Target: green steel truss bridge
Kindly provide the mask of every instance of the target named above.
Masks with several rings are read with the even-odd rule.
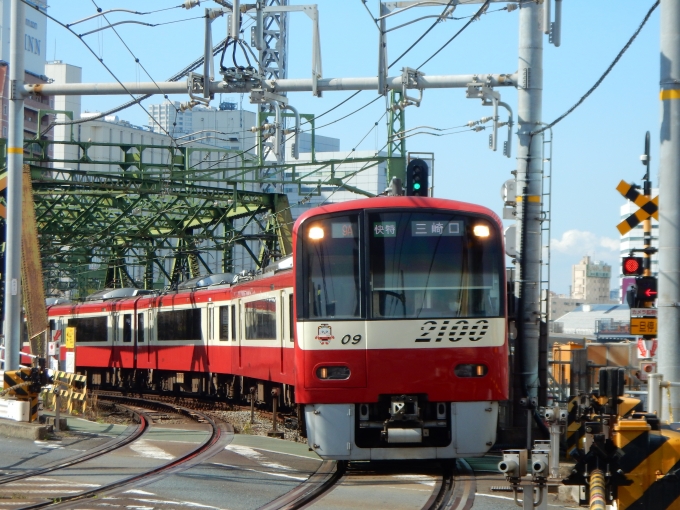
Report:
[[[333,186],[367,196],[372,194],[345,184],[357,171],[347,172],[341,167],[345,162],[360,163],[360,171],[381,164],[388,157],[326,161],[317,161],[313,153],[310,162],[279,164],[263,162],[250,154],[215,147],[208,150],[178,146],[41,140],[26,140],[24,162],[30,165],[44,280],[47,296],[70,289],[72,297],[81,297],[105,287],[135,287],[147,289],[171,287],[187,279],[213,273],[239,271],[248,257],[251,267],[264,267],[273,260],[291,253],[292,216],[287,194],[261,192],[269,185],[297,186],[300,195],[319,195],[322,187]],[[1,239],[4,259],[4,218]],[[0,189],[6,174],[0,169]],[[0,200],[0,207],[4,206],[4,195]],[[238,251],[242,259],[234,260]]]

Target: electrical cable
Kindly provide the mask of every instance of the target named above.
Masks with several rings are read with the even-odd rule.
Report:
[[[140,66],[145,73],[158,89],[161,94],[162,91],[157,83],[143,65],[138,57],[134,53],[105,15],[103,15],[104,20],[108,23],[110,27],[138,65]],[[140,103],[138,103],[147,115],[174,143],[177,147],[177,142],[174,136],[174,128],[172,136],[154,117],[152,117],[147,109]],[[92,4],[94,5],[98,12],[102,12],[100,8],[97,4],[95,0],[91,0]],[[176,118],[178,112],[175,106],[176,114]]]
[[[417,70],[421,68],[431,60],[444,49],[473,22],[478,19],[481,14],[483,14],[490,3],[490,0],[485,0],[484,4],[480,8],[474,16],[457,32],[442,46],[433,54],[418,67]]]
[[[605,71],[590,89],[570,108],[564,113],[550,123],[539,129],[530,133],[532,136],[543,132],[553,127],[569,115],[585,101],[600,85],[612,70],[632,44],[639,34],[651,16],[654,11],[659,5],[660,1],[656,0],[649,10],[636,30]]]
[[[409,52],[438,24],[442,21],[444,16],[452,4],[453,4],[454,0],[450,0],[445,7],[442,13],[428,29],[407,49],[388,66],[388,70],[393,66],[403,57]]]
[[[40,10],[38,6],[30,3],[26,0],[20,0],[26,5],[35,10],[68,31],[80,40],[90,52],[101,64],[123,89],[128,95],[134,99],[136,99],[132,93],[126,88],[124,84],[108,66],[104,63],[104,59],[98,56],[89,44],[80,37],[69,27],[46,12]],[[140,103],[140,107],[149,115],[148,111]],[[174,138],[168,134],[168,135],[172,140]],[[115,27],[111,29],[115,31]],[[167,134],[167,131],[162,128]]]
[[[79,119],[71,121],[65,121],[59,122],[53,121],[48,126],[41,134],[42,136],[55,126],[80,124],[86,122],[99,119],[119,112],[153,96],[153,94],[145,94],[134,98],[134,99],[95,116],[84,119]],[[165,81],[178,81],[189,73],[203,65],[204,57],[202,56],[197,59],[175,74]],[[221,51],[222,47],[226,40],[225,39],[213,47],[212,55],[215,56]],[[168,95],[164,95],[164,99],[168,99]]]

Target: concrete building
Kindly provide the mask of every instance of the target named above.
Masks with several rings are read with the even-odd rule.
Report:
[[[192,141],[198,141],[205,144],[228,149],[255,153],[257,141],[256,136],[250,129],[256,124],[257,113],[249,111],[236,109],[236,103],[222,102],[218,108],[197,106],[190,110],[181,111],[179,102],[166,100],[162,103],[149,105],[148,111],[151,115],[148,121],[148,130],[158,134],[168,133],[178,139],[180,144]]]
[[[24,56],[26,73],[24,78],[26,83],[33,84],[46,83],[48,79],[45,75],[46,35],[46,17],[37,13],[32,8],[27,8],[25,18]],[[1,94],[0,125],[2,138],[7,138],[8,134],[9,80],[10,32],[10,0],[0,0],[0,88]],[[46,127],[49,120],[48,115],[39,111],[54,108],[50,97],[31,95],[25,99],[25,109],[24,138],[35,138],[40,123],[41,128]],[[31,0],[26,3],[37,6],[42,12],[47,12],[47,3],[43,0]]]
[[[572,267],[572,298],[581,300],[586,303],[592,304],[601,303],[610,303],[610,297],[611,266],[599,261],[592,261],[590,256],[585,256],[580,262]]]
[[[324,185],[331,177],[331,172],[334,172],[335,177],[340,178],[354,174],[346,181],[347,185],[361,189],[377,195],[383,192],[387,186],[387,172],[386,161],[375,165],[364,162],[355,162],[350,158],[368,158],[387,155],[383,153],[376,154],[375,151],[355,151],[353,152],[330,152],[316,153],[316,158],[321,161],[334,160],[342,161],[342,164],[336,165],[332,168],[328,165],[319,165],[319,171],[309,176],[306,180],[313,181],[319,181],[321,185],[308,185],[304,186],[284,185],[284,191],[288,196],[291,207],[291,211],[294,219],[307,210],[311,208],[322,204],[335,203],[362,198],[362,195],[334,186]],[[301,153],[298,162],[311,161],[311,153]],[[315,166],[309,166],[304,168],[306,173],[312,172]],[[292,178],[292,171],[285,174],[287,179]],[[292,162],[296,160],[288,159]]]
[[[551,292],[550,295],[550,302],[549,321],[554,321],[584,304],[584,300],[580,299],[576,299],[570,296],[561,295]]]
[[[26,71],[38,76],[44,75],[47,50],[47,18],[26,5],[25,16],[24,58]],[[10,48],[10,18],[11,4],[10,0],[0,0],[0,61],[9,62]],[[27,4],[37,7],[42,12],[47,13],[47,0],[26,0]]]
[[[611,341],[630,340],[634,338],[629,331],[630,310],[627,305],[615,304],[584,304],[556,320],[552,325],[551,332],[564,334],[581,335],[587,337],[593,336],[600,341]]]

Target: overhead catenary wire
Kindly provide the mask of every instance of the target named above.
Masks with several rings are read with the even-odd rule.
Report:
[[[131,55],[135,62],[145,73],[162,94],[162,91],[151,75],[143,65],[138,57],[134,53],[105,15],[103,17],[120,41]],[[172,136],[160,123],[156,118],[151,116],[147,109],[140,102],[139,105],[158,127],[177,145],[177,142],[174,136],[174,128]],[[102,12],[95,0],[91,0],[92,3],[99,12]],[[176,118],[178,112],[175,106],[176,114]]]
[[[98,55],[87,42],[80,37],[69,27],[46,12],[40,10],[38,6],[31,3],[26,0],[20,0],[25,4],[43,15],[71,33],[72,34],[79,39],[88,50],[101,64],[123,89],[134,99],[136,99],[132,93],[126,88],[124,84],[117,76],[108,65],[104,63],[104,59]],[[140,107],[148,114],[148,111],[140,103]],[[167,131],[161,127],[161,129],[167,133]],[[168,134],[171,139],[172,137]]]
[[[455,39],[473,22],[479,18],[486,10],[490,4],[490,0],[485,0],[484,4],[480,8],[472,18],[445,43],[434,53],[420,65],[417,69],[420,69],[442,51]]]
[[[660,1],[656,0],[650,8],[637,28],[617,55],[604,72],[587,92],[571,107],[565,112],[554,120],[537,130],[531,132],[531,136],[542,133],[553,127],[569,115],[575,110],[598,88],[630,47],[641,31],[651,16],[654,11],[659,5]]]

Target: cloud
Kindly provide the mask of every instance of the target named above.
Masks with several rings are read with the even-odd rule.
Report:
[[[561,239],[551,239],[551,249],[556,252],[580,257],[585,255],[589,255],[595,259],[610,259],[618,256],[620,248],[620,244],[619,240],[605,237],[601,237],[591,232],[572,229],[563,233]]]

